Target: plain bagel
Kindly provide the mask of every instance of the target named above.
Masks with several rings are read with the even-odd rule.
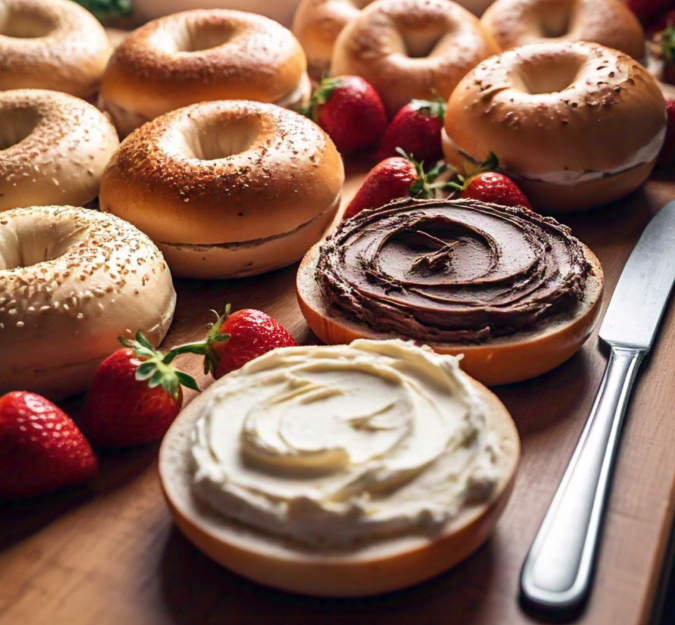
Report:
[[[28,390],[55,398],[67,396],[85,390],[102,360],[120,347],[118,336],[133,337],[139,329],[155,347],[161,342],[171,322],[176,300],[169,269],[161,254],[148,238],[131,225],[115,217],[90,210],[70,207],[49,206],[16,209],[0,213],[0,394],[15,390]]]
[[[100,105],[111,114],[118,130],[124,136],[147,121],[170,111],[201,101],[248,99],[293,108],[300,108],[309,98],[311,87],[306,71],[306,58],[302,48],[291,32],[279,24],[262,16],[238,11],[214,10],[185,11],[155,20],[131,33],[116,49],[106,69],[102,83]]]
[[[154,240],[165,255],[174,275],[197,278],[227,278],[263,273],[295,262],[325,233],[338,209],[344,174],[341,158],[327,134],[307,118],[274,105],[247,101],[202,102],[167,114],[141,127],[125,140],[108,165],[101,182],[101,209],[130,221]]]
[[[503,51],[523,45],[554,39],[559,42],[588,41],[621,51],[638,60],[643,60],[645,53],[644,32],[638,19],[625,3],[618,0],[498,0],[487,9],[481,20],[482,25],[494,38]]]
[[[446,160],[461,171],[468,162],[484,161],[491,151],[496,154],[503,170],[518,182],[534,207],[544,212],[559,212],[581,210],[605,204],[625,196],[643,183],[651,171],[664,140],[666,128],[666,110],[664,98],[656,82],[644,67],[627,55],[600,45],[582,42],[570,43],[549,42],[520,47],[482,62],[463,79],[449,100],[443,135],[443,148]]]
[[[301,0],[294,14],[292,30],[302,45],[307,55],[310,74],[316,79],[320,79],[323,73],[329,71],[335,41],[344,27],[360,15],[361,10],[372,4],[374,0]],[[458,4],[466,8],[479,17],[492,0],[459,0]]]
[[[101,176],[107,163],[120,143],[114,128],[107,118],[93,106],[82,100],[66,94],[44,90],[25,89],[21,90],[0,92],[0,211],[21,207],[58,204],[82,205],[92,200],[98,195]]]
[[[477,18],[462,7],[449,0],[379,0],[363,10],[359,16],[342,30],[335,44],[330,73],[335,76],[351,74],[361,76],[370,82],[382,97],[389,115],[393,115],[413,98],[425,99],[448,98],[462,77],[480,61],[500,51],[490,34],[485,32]]]
[[[35,88],[62,91],[81,98],[91,98],[99,88],[100,80],[111,52],[107,36],[100,23],[86,10],[74,2],[67,0],[0,0],[0,90]]]

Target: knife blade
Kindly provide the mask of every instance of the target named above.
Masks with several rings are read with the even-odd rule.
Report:
[[[599,335],[611,348],[608,364],[589,417],[556,493],[525,560],[521,575],[521,597],[524,607],[539,612],[576,612],[583,607],[590,591],[602,522],[622,425],[632,386],[642,359],[652,346],[675,281],[675,200],[663,207],[647,225],[623,270],[602,323]]]

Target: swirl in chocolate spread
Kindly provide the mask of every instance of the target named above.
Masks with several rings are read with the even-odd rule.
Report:
[[[449,201],[430,201],[407,200],[395,202],[380,209],[364,211],[351,220],[344,221],[320,248],[316,278],[323,294],[339,313],[366,323],[378,332],[392,332],[418,340],[438,342],[478,342],[530,329],[555,315],[571,311],[582,297],[587,277],[591,269],[582,244],[570,234],[570,229],[551,218],[546,218],[526,209],[505,207],[462,199]]]

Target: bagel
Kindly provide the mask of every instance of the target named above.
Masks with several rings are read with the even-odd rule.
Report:
[[[0,92],[0,212],[12,208],[57,204],[84,205],[98,196],[101,175],[107,163],[119,145],[117,134],[108,119],[93,106],[79,99],[66,94],[52,91],[28,89]]]
[[[329,71],[335,42],[338,36],[344,27],[359,16],[362,9],[372,4],[374,0],[300,0],[297,8],[293,17],[292,31],[303,46],[308,59],[309,74],[318,81],[323,74]],[[480,16],[492,0],[459,0],[458,4],[469,10],[475,15]]]
[[[402,341],[360,341],[349,346],[277,348],[218,381],[178,416],[162,443],[159,462],[161,484],[174,520],[186,537],[217,562],[254,581],[292,592],[323,596],[363,596],[399,589],[429,579],[467,557],[488,538],[511,493],[519,452],[518,434],[506,409],[493,394],[460,371],[457,360]]]
[[[103,77],[99,105],[110,113],[119,132],[124,136],[147,121],[173,110],[203,101],[244,99],[276,104],[290,108],[300,108],[308,101],[311,87],[306,71],[306,59],[300,44],[290,32],[279,24],[259,15],[227,10],[194,10],[175,14],[155,20],[134,31],[116,48]]]
[[[518,183],[534,207],[543,212],[564,212],[592,208],[621,198],[641,185],[650,174],[664,140],[666,129],[666,110],[664,98],[656,82],[643,66],[627,55],[597,44],[583,42],[567,43],[548,42],[520,47],[482,62],[465,77],[449,99],[442,140],[445,159],[460,171],[468,162],[483,161],[492,152],[496,154],[503,170]]]
[[[494,38],[503,51],[528,44],[552,40],[565,42],[588,41],[621,51],[638,60],[645,58],[645,45],[644,32],[638,19],[628,6],[619,0],[496,0],[486,11],[480,20],[483,26]]]
[[[603,279],[602,267],[591,251],[571,235],[568,228],[524,208],[512,208],[463,199],[457,200],[403,200],[375,210],[366,210],[339,225],[335,233],[309,251],[300,265],[296,281],[299,305],[307,323],[320,340],[329,344],[348,343],[357,338],[380,339],[405,338],[426,344],[440,354],[463,355],[462,369],[485,385],[511,383],[531,378],[555,368],[574,354],[587,340],[600,314]]]
[[[327,134],[307,118],[274,105],[245,101],[203,102],[172,112],[144,125],[127,138],[113,157],[103,175],[100,196],[101,210],[112,213],[134,224],[156,242],[176,276],[199,278],[226,278],[253,275],[285,266],[299,260],[311,245],[321,238],[331,223],[339,206],[344,173],[341,158]]]
[[[169,269],[158,250],[148,238],[131,225],[115,217],[90,210],[70,207],[49,206],[14,209],[0,213],[0,394],[16,390],[32,391],[55,399],[85,391],[102,360],[120,347],[118,336],[132,338],[139,329],[153,345],[157,346],[165,335],[172,319],[176,298]]]
[[[371,83],[382,98],[390,117],[414,98],[430,100],[439,97],[448,98],[462,77],[481,60],[499,52],[498,44],[483,30],[479,20],[465,9],[449,0],[379,0],[363,10],[360,15],[342,30],[335,44],[330,73],[335,76],[351,74],[361,76]]]
[[[91,98],[99,88],[100,80],[111,53],[109,42],[103,27],[90,13],[74,2],[67,0],[0,0],[0,90],[34,88],[60,91],[82,98]]]

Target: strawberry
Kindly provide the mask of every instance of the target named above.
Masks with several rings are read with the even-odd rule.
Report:
[[[380,97],[370,83],[358,76],[343,76],[336,78],[324,78],[312,96],[305,113],[309,117],[327,132],[341,153],[350,153],[370,147],[378,143],[387,125],[387,117],[384,105]]]
[[[371,170],[348,206],[344,214],[344,219],[351,218],[365,209],[376,208],[384,205],[398,198],[409,197],[428,199],[434,197],[435,189],[445,185],[434,185],[435,178],[445,169],[445,165],[438,165],[428,172],[424,172],[423,163],[415,160],[401,149],[397,148],[401,156],[388,158],[382,161]]]
[[[648,24],[650,20],[672,8],[673,3],[672,0],[624,0],[627,6],[643,24]]]
[[[198,390],[195,380],[188,375],[177,370],[170,363],[177,354],[172,349],[164,356],[153,348],[139,331],[134,342],[120,339],[125,348],[118,350],[104,360],[96,372],[81,415],[80,424],[83,431],[92,444],[103,447],[122,447],[142,444],[157,440],[162,437],[181,409],[183,399],[181,385]]]
[[[414,154],[418,160],[429,162],[437,161],[443,157],[441,142],[441,132],[447,107],[446,101],[441,98],[432,101],[414,99],[397,112],[387,128],[377,151],[378,160],[396,155],[396,148],[399,147],[409,154]]]
[[[60,488],[85,483],[94,477],[98,470],[98,462],[90,445],[71,418],[50,401],[34,393],[15,391],[0,397],[0,497],[13,498],[34,496]]]
[[[675,161],[675,100],[670,98],[666,98],[667,122],[667,127],[665,140],[658,157],[657,166],[662,167],[671,164]]]
[[[493,170],[498,168],[498,159],[494,153],[490,153],[488,159],[479,165],[477,169],[470,175],[465,177],[459,176],[463,184],[449,183],[452,187],[461,192],[459,197],[474,199],[509,206],[521,206],[532,210],[529,200],[518,186],[508,177]]]
[[[207,335],[205,341],[178,346],[173,349],[176,353],[195,353],[204,355],[204,372],[212,374],[217,379],[239,368],[251,360],[279,347],[292,347],[298,345],[288,330],[264,312],[253,309],[242,309],[230,315],[230,307],[228,303],[223,314],[211,328]]]

